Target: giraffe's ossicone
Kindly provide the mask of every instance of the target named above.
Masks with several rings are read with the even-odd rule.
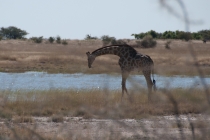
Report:
[[[122,75],[122,98],[124,94],[124,90],[128,94],[126,87],[126,80],[132,70],[137,69],[138,71],[142,71],[144,76],[146,80],[149,93],[148,95],[149,101],[150,99],[150,95],[152,91],[152,87],[154,87],[154,91],[156,89],[155,84],[154,75],[153,78],[153,82],[151,79],[151,73],[153,76],[154,72],[154,65],[153,60],[149,57],[151,56],[141,54],[137,52],[134,48],[126,44],[127,45],[113,45],[107,46],[97,49],[91,53],[89,52],[86,53],[88,60],[88,67],[91,68],[91,66],[93,63],[96,57],[101,56],[99,55],[111,54],[119,56],[120,58],[118,62],[119,65],[121,69]]]

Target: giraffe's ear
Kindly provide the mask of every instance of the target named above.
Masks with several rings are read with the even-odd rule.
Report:
[[[90,52],[86,52],[86,55],[89,56],[90,54]]]

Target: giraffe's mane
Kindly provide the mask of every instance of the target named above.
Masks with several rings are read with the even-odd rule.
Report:
[[[122,44],[124,45],[111,45],[102,47],[93,51],[92,53],[94,53],[100,50],[102,50],[106,48],[113,47],[114,46],[120,47],[124,46],[122,47],[127,47],[133,51],[133,52],[137,54],[138,52],[132,47],[126,44]]]

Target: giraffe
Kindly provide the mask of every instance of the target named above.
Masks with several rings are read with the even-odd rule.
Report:
[[[89,52],[86,53],[88,60],[88,66],[90,69],[93,62],[94,62],[95,58],[101,55],[111,54],[119,56],[120,59],[119,59],[118,63],[121,69],[122,79],[122,84],[121,82],[122,88],[122,93],[121,100],[122,100],[124,93],[125,91],[127,95],[129,95],[126,86],[126,80],[128,77],[131,71],[135,70],[136,68],[139,72],[140,70],[142,71],[147,83],[148,91],[148,98],[149,102],[151,100],[152,86],[154,90],[156,90],[154,76],[153,76],[154,72],[154,65],[153,61],[148,55],[144,55],[139,53],[132,47],[126,44],[122,44],[124,45],[113,45],[107,46],[97,49],[91,53]],[[151,73],[153,77],[153,78],[153,82],[151,79]]]

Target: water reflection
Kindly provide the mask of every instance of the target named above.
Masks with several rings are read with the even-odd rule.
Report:
[[[116,90],[121,89],[121,75],[96,74],[85,74],[81,73],[71,74],[50,74],[43,72],[26,72],[24,73],[0,73],[0,90],[38,90],[61,89],[91,89],[95,88],[103,89]],[[202,86],[200,80],[198,76],[193,77],[175,76],[171,77],[167,77],[155,75],[155,80],[156,78],[158,88],[192,88],[190,87],[197,88],[201,88]],[[131,75],[128,80],[127,85],[128,88],[147,88],[145,78],[141,75]],[[210,84],[210,77],[206,77],[208,78],[203,78],[209,86]]]

